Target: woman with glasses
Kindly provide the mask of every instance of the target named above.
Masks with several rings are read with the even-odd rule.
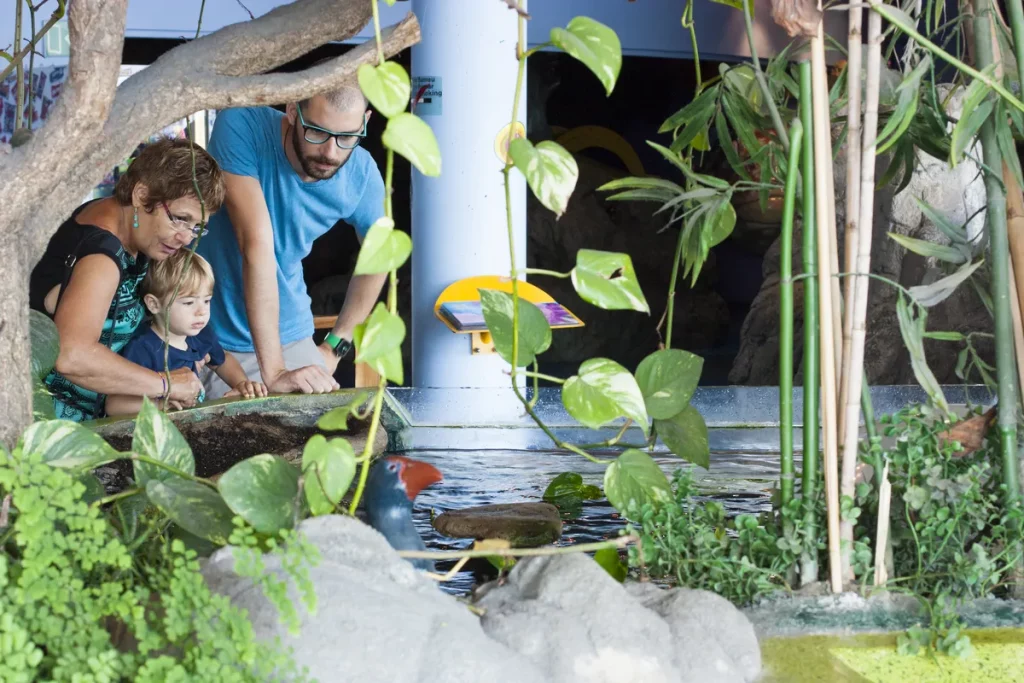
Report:
[[[51,238],[47,250],[31,274],[30,307],[52,317],[60,335],[60,352],[54,370],[44,379],[47,390],[53,395],[56,417],[80,422],[102,416],[104,397],[110,393],[169,400],[176,408],[194,406],[202,388],[197,376],[188,368],[166,374],[143,368],[118,355],[145,317],[139,289],[151,261],[163,261],[206,233],[205,219],[218,210],[224,199],[223,176],[215,160],[205,150],[182,139],[163,139],[145,147],[118,181],[113,196],[90,201],[77,208]],[[195,194],[197,186],[204,203]]]

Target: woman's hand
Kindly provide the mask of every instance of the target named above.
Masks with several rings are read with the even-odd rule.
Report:
[[[249,399],[257,397],[266,397],[268,394],[267,388],[262,382],[255,382],[248,380],[239,383],[229,392],[224,397],[226,398],[240,396]]]
[[[202,390],[202,385],[194,372],[187,368],[180,368],[170,372],[170,384],[168,398],[171,402],[177,403],[184,407],[194,407]]]

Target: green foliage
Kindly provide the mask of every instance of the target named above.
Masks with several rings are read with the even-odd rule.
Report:
[[[617,550],[613,548],[605,548],[596,552],[593,559],[617,581],[621,583],[625,580],[628,574],[628,567],[621,559]]]
[[[381,217],[373,224],[362,242],[353,275],[365,275],[385,273],[400,268],[409,258],[412,248],[412,242],[408,234],[395,228],[393,218]]]
[[[644,398],[648,414],[655,419],[669,419],[677,415],[686,408],[698,384],[703,366],[703,358],[679,349],[661,349],[647,356],[637,367],[636,378]]]
[[[136,427],[133,433],[132,451],[153,460],[158,463],[148,463],[138,459],[134,464],[135,477],[137,484],[144,487],[151,478],[165,480],[176,475],[168,467],[188,475],[195,474],[195,463],[191,448],[166,414],[160,411],[147,397],[143,397],[143,402],[136,421]],[[167,466],[160,468],[159,463]]]
[[[634,449],[628,449],[608,466],[605,472],[604,489],[609,501],[619,510],[628,515],[636,515],[645,505],[663,502],[671,497],[669,482],[657,464],[647,453]]]
[[[146,483],[145,494],[151,503],[179,526],[194,535],[221,545],[226,544],[233,530],[232,518],[233,514],[216,490],[204,484],[178,477],[171,477],[165,480],[153,479]]]
[[[564,29],[559,27],[552,28],[550,34],[550,42],[586,65],[597,77],[605,88],[606,94],[610,95],[613,90],[621,68],[621,44],[615,32],[608,27],[588,17],[579,16],[572,19]]]
[[[382,143],[388,148],[408,159],[413,166],[426,176],[437,177],[441,172],[441,158],[436,139],[429,125],[412,113],[402,112],[390,118],[382,136]]]
[[[646,433],[649,429],[648,418],[640,389],[632,375],[621,365],[609,359],[595,358],[586,361],[581,365],[577,374],[566,380],[562,390],[562,400],[567,412],[582,424],[596,429],[620,417],[628,417]]]
[[[565,472],[555,477],[544,491],[543,500],[554,505],[564,512],[569,511],[579,511],[583,501],[600,499],[604,495],[599,487],[592,485],[584,484],[582,476],[574,472]]]
[[[630,258],[627,254],[581,249],[577,254],[576,266],[571,272],[571,279],[576,290],[582,299],[605,310],[633,310],[649,313],[649,307],[640,287]]]
[[[60,345],[58,332],[55,323],[46,315],[34,309],[29,312],[32,376],[39,381],[44,380],[54,368],[59,354]]]
[[[264,681],[286,676],[302,679],[287,655],[276,648],[256,641],[245,613],[231,605],[227,597],[212,594],[200,574],[197,557],[180,542],[167,539],[165,518],[146,518],[146,545],[125,545],[128,538],[105,518],[102,507],[82,501],[87,489],[69,469],[50,466],[41,452],[25,452],[19,447],[9,455],[0,448],[0,496],[10,496],[9,518],[0,536],[0,675],[6,681],[162,681],[173,680]],[[311,558],[309,552],[284,551],[294,569]],[[168,482],[152,479],[150,486],[166,486]]]
[[[254,527],[259,532],[272,535],[293,527],[299,516],[299,472],[294,466],[279,456],[264,454],[251,457],[234,465],[221,476],[218,482],[218,489],[228,507]]]
[[[365,323],[358,324],[354,331],[354,341],[356,349],[355,363],[365,363],[382,376],[398,384],[402,384],[404,377],[401,359],[401,344],[405,337],[406,329],[405,324],[399,316],[391,311],[382,303],[378,303]]]
[[[505,361],[512,363],[514,334],[513,317],[515,306],[512,294],[496,290],[481,289],[480,293],[483,316],[493,340],[496,350]],[[522,367],[533,364],[536,356],[549,348],[552,340],[552,333],[547,319],[537,306],[522,299],[518,299],[518,345],[517,366]]]
[[[396,62],[386,62],[379,65],[362,64],[358,70],[358,80],[360,88],[371,104],[375,108],[387,118],[391,118],[403,112],[410,102],[411,92],[410,78],[404,68]]]
[[[50,466],[72,469],[91,469],[118,459],[119,455],[109,444],[94,432],[74,422],[57,420],[50,420],[35,423],[30,426],[20,440],[19,445],[27,455],[40,455]]]
[[[318,434],[310,438],[304,449],[302,459],[302,472],[304,480],[304,492],[311,511],[315,515],[324,515],[334,512],[341,499],[350,486],[356,471],[356,459],[351,445],[345,439],[337,438],[329,440]]]
[[[650,500],[631,518],[639,524],[639,529],[626,529],[640,534],[643,558],[636,546],[629,549],[630,565],[643,566],[654,576],[672,576],[683,586],[714,591],[741,606],[782,588],[787,570],[797,562],[802,545],[793,524],[787,524],[787,532],[781,533],[772,526],[764,526],[752,515],[742,515],[729,520],[721,504],[713,501],[698,502],[694,500],[697,493],[690,471],[679,470],[674,475],[667,505]],[[787,513],[787,518],[798,508],[794,506]]]
[[[708,437],[708,430],[704,419],[695,407],[688,405],[680,412],[667,420],[655,420],[654,425],[665,444],[674,454],[687,461],[707,469],[710,465],[710,453]]]
[[[528,139],[516,138],[510,143],[509,154],[514,164],[524,175],[533,193],[541,203],[559,217],[565,212],[570,197],[575,187],[579,173],[575,159],[558,143],[551,141],[543,141],[534,146]]]
[[[360,417],[360,412],[367,399],[371,397],[371,393],[366,391],[359,391],[343,404],[332,409],[319,418],[317,422],[317,428],[326,431],[342,431],[347,429],[347,423],[350,416]]]

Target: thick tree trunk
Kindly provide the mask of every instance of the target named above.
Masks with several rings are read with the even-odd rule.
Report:
[[[32,384],[30,374],[29,312],[27,283],[30,276],[25,251],[16,243],[0,240],[0,319],[0,443],[12,448],[20,435],[32,420]]]

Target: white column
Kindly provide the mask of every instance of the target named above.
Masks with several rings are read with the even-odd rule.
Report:
[[[414,111],[430,125],[437,139],[442,157],[442,175],[432,179],[413,170],[411,208],[414,247],[412,257],[412,336],[413,358],[412,387],[510,387],[507,363],[496,354],[470,355],[470,335],[454,334],[433,315],[433,304],[443,289],[454,281],[476,275],[509,275],[510,263],[502,164],[495,152],[495,140],[502,128],[510,124],[518,65],[515,52],[518,33],[516,13],[497,0],[413,0],[413,9],[421,25],[422,40],[411,49]],[[521,172],[512,171],[511,204],[517,269],[526,266],[526,184]],[[524,76],[517,119],[526,126],[526,85]],[[426,96],[431,102],[416,101],[418,90],[430,83]]]

